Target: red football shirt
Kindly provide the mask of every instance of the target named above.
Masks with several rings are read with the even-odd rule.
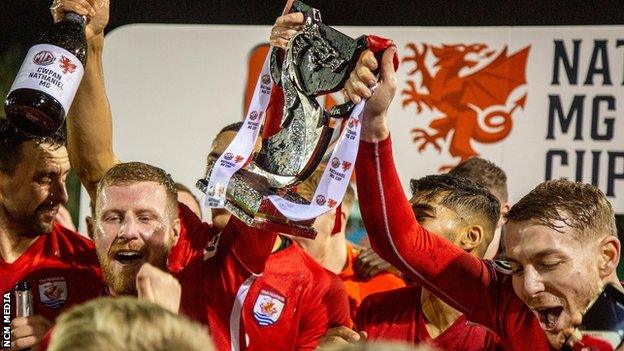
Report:
[[[264,274],[256,279],[252,285],[243,304],[244,343],[248,345],[248,350],[265,350],[269,351],[314,350],[320,339],[326,332],[328,328],[350,324],[349,307],[345,290],[341,280],[334,274],[325,269],[293,242],[290,246],[274,253],[268,259]]]
[[[198,251],[199,245],[190,245],[181,251],[189,250],[185,255],[192,258],[187,266],[178,273],[178,278],[182,288],[181,312],[193,319],[208,326],[217,350],[244,350],[241,335],[241,308],[251,284],[263,271],[267,258],[270,254],[275,240],[275,234],[247,226],[233,216],[222,233],[217,234],[211,225],[203,222],[185,206],[180,206],[180,218],[182,226],[189,238],[197,238],[198,242],[204,242],[205,238],[209,238],[207,246]]]
[[[457,310],[465,314],[468,321],[480,324],[493,331],[499,336],[507,350],[548,350],[550,346],[544,332],[540,327],[537,318],[515,293],[512,286],[511,277],[496,270],[491,262],[478,259],[462,250],[448,241],[424,229],[415,219],[410,205],[405,195],[396,171],[392,155],[391,140],[389,138],[378,143],[361,142],[356,167],[358,191],[361,201],[360,206],[364,223],[369,234],[371,245],[379,255]]]
[[[426,329],[425,317],[422,311],[421,300],[421,286],[411,286],[404,288],[370,295],[362,302],[356,318],[357,330],[367,331],[369,341],[378,339],[402,341],[414,345],[425,343],[440,350],[462,350],[466,351],[497,350],[502,348],[496,335],[484,327],[476,324],[467,323],[466,316],[462,315],[450,326],[433,340]]]
[[[197,216],[191,216],[192,212],[186,205],[179,203],[178,208],[178,217],[180,221],[181,230],[180,230],[178,242],[172,247],[168,257],[169,258],[168,267],[170,273],[175,274],[179,272],[195,260],[203,258],[208,243],[216,237],[219,233],[218,228],[208,225],[200,224],[202,223]]]
[[[21,281],[27,281],[32,289],[34,314],[41,315],[52,322],[62,312],[69,307],[100,296],[104,285],[103,278],[92,241],[78,234],[55,223],[51,233],[40,235],[30,247],[14,262],[9,264],[0,259],[0,291],[5,299],[10,298],[11,312],[11,320],[15,315],[15,298],[13,291],[16,284]]]

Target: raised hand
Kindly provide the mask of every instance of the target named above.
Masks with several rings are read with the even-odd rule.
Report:
[[[175,277],[169,273],[161,270],[146,262],[139,271],[136,278],[136,284],[139,300],[148,301],[157,304],[174,313],[178,314],[181,298],[181,286]]]
[[[87,17],[86,36],[88,40],[98,36],[103,35],[103,31],[109,20],[109,12],[110,0],[55,0],[50,9],[55,22],[60,21],[67,12],[73,12]]]
[[[389,134],[387,126],[387,111],[394,97],[396,91],[397,83],[394,67],[394,57],[397,52],[396,47],[392,46],[384,51],[380,65],[372,51],[368,50],[362,53],[356,65],[345,85],[345,94],[352,102],[357,103],[363,99],[367,100],[364,110],[362,125],[361,139],[368,142],[376,142],[387,138]],[[374,73],[380,66],[380,79],[378,81]],[[375,92],[373,93],[371,88],[377,85]]]

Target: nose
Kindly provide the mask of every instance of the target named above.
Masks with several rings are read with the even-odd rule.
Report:
[[[51,189],[50,190],[50,198],[55,202],[62,204],[66,204],[68,201],[68,194],[66,189],[65,184],[66,183],[61,180],[59,180],[54,182]]]
[[[544,291],[544,285],[540,275],[534,268],[530,267],[526,267],[523,278],[523,287],[524,291],[527,296],[532,297],[539,293]]]
[[[135,219],[129,217],[131,216],[126,216],[123,221],[118,233],[118,238],[123,239],[130,241],[131,240],[140,238],[139,228],[137,224]]]

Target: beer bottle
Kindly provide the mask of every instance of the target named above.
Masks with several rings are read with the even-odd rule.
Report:
[[[20,281],[15,287],[15,304],[16,317],[27,317],[33,315],[33,298],[30,286],[27,281]],[[21,349],[18,351],[31,351],[31,348],[26,348],[25,349]]]
[[[69,12],[47,32],[43,34],[36,44],[30,48],[16,77],[5,102],[5,111],[7,119],[19,129],[32,135],[45,136],[54,134],[62,125],[75,95],[83,75],[87,49],[85,30],[85,18],[75,13]]]

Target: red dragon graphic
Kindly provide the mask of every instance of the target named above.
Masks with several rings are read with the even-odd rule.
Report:
[[[72,60],[64,56],[61,56],[60,65],[61,69],[63,70],[63,74],[70,73],[74,73],[77,67],[72,61]]]
[[[412,130],[413,141],[418,145],[418,149],[421,154],[430,143],[439,153],[442,151],[437,139],[446,139],[452,130],[449,152],[452,156],[460,158],[459,162],[478,154],[471,145],[471,140],[483,143],[494,143],[502,140],[508,136],[512,128],[512,114],[519,107],[524,110],[526,94],[513,103],[511,108],[506,107],[507,101],[511,93],[518,87],[526,84],[525,71],[527,58],[530,46],[508,56],[506,45],[498,56],[483,68],[464,76],[460,74],[461,69],[475,67],[479,62],[466,58],[469,53],[484,59],[493,56],[494,51],[485,51],[488,47],[481,43],[469,45],[460,44],[435,46],[422,43],[422,51],[412,42],[406,47],[412,51],[414,55],[403,57],[403,62],[413,61],[416,67],[407,74],[414,76],[420,72],[422,82],[418,89],[415,80],[407,80],[407,88],[402,91],[404,108],[414,102],[418,115],[423,111],[423,104],[433,111],[434,107],[443,114],[432,121],[429,126],[433,133],[419,127]],[[426,67],[425,62],[429,49],[437,60],[434,64],[435,74]],[[478,122],[481,116],[484,126],[494,131],[487,130]],[[428,94],[419,93],[419,88],[428,90]],[[447,169],[453,166],[442,166],[441,170]],[[484,115],[485,109],[492,110]]]

